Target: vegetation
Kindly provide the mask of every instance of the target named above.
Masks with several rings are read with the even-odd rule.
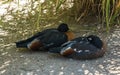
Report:
[[[45,25],[51,22],[60,22],[58,21],[66,22],[70,22],[71,20],[76,23],[80,23],[82,19],[83,20],[89,16],[89,17],[93,16],[97,19],[98,19],[101,24],[106,26],[107,31],[109,31],[111,26],[118,25],[120,25],[120,0],[22,0],[23,1],[19,0],[16,1],[12,0],[3,0],[5,1],[0,1],[3,4],[8,4],[7,11],[7,13],[1,16],[1,20],[0,23],[3,24],[2,22],[6,22],[6,18],[5,16],[11,15],[12,19],[7,20],[7,22],[10,21],[14,21],[14,24],[18,24],[16,25],[23,24],[28,25],[28,24],[32,25],[33,28],[37,27],[39,30],[39,28],[41,25]],[[13,7],[11,7],[11,5],[16,4],[17,2],[17,9]],[[24,1],[24,4],[24,5],[20,2]],[[26,1],[26,4],[25,2]]]

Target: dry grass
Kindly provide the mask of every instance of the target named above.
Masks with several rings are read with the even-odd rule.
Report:
[[[14,18],[15,19],[14,21],[21,23],[21,20],[25,20],[27,22],[25,23],[30,23],[31,25],[35,25],[32,27],[37,27],[39,30],[40,25],[44,25],[52,21],[59,20],[57,19],[62,19],[63,22],[69,21],[72,17],[74,22],[78,22],[83,19],[87,17],[85,16],[95,16],[96,18],[96,19],[100,20],[101,23],[106,25],[106,28],[108,32],[110,28],[110,26],[115,26],[113,25],[118,24],[119,26],[120,22],[119,18],[120,16],[120,0],[48,0],[44,2],[40,2],[39,0],[38,1],[34,0],[28,0],[29,2],[29,4],[22,8],[24,9],[20,10],[15,11],[17,12],[12,12],[14,11],[13,9],[11,10],[8,8],[7,7],[9,14],[11,14]],[[27,12],[27,16],[25,16],[24,17],[25,13],[20,13],[23,12],[28,9],[24,8],[27,7],[31,10]],[[9,4],[13,1],[11,0],[10,0],[3,1],[4,4],[9,3]],[[20,6],[20,0],[17,1],[17,4],[19,8]],[[36,1],[39,4],[35,5]],[[34,11],[34,15],[33,13]]]

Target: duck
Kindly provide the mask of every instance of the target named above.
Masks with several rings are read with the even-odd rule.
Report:
[[[75,37],[73,32],[71,31],[70,30],[67,24],[65,23],[61,23],[57,28],[53,28],[47,29],[37,33],[30,37],[24,40],[22,40],[15,42],[17,48],[27,48],[31,50],[44,50],[42,49],[47,50],[49,49],[49,48],[61,46],[61,44],[62,44],[73,39]]]
[[[62,47],[59,47],[53,48],[48,51],[51,53],[58,53],[63,56],[66,57],[76,59],[93,59],[101,57],[104,55],[107,49],[106,48],[106,43],[97,36],[95,35],[90,35],[86,37],[79,37],[65,43],[60,46]]]

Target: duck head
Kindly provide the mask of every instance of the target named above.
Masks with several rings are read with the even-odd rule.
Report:
[[[95,46],[100,49],[102,48],[103,44],[102,40],[97,36],[95,35],[89,35],[87,38],[88,41]]]
[[[58,26],[57,30],[61,32],[67,32],[69,29],[67,24],[63,23],[62,23]]]
[[[61,32],[64,32],[66,35],[68,39],[68,41],[69,41],[75,38],[75,36],[73,32],[68,30],[70,29],[69,28],[67,24],[63,23],[62,23],[58,26],[57,30]]]

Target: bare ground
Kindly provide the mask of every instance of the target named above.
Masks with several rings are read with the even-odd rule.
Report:
[[[108,36],[110,37],[107,37],[108,50],[104,56],[104,57],[92,60],[76,60],[63,57],[57,54],[53,54],[46,52],[34,52],[24,49],[17,49],[13,43],[2,43],[6,40],[4,36],[2,37],[0,37],[1,42],[0,45],[0,75],[120,75],[120,30],[114,30],[111,35]],[[10,40],[9,36],[8,39]]]

